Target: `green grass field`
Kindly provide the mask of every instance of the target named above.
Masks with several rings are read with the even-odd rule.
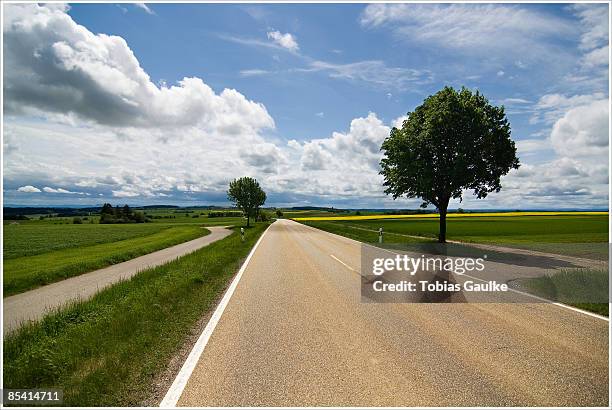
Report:
[[[447,224],[447,238],[451,240],[493,244],[599,259],[608,259],[608,216],[572,216],[539,216],[493,217],[449,218]],[[414,218],[410,219],[333,221],[304,221],[305,224],[339,234],[354,235],[365,235],[369,242],[374,242],[378,239],[375,231],[382,227],[389,241],[398,242],[398,235],[411,235],[434,239],[438,236],[438,219]],[[374,235],[357,234],[358,230],[370,230]]]
[[[188,208],[182,208],[180,209],[150,209],[146,210],[146,214],[150,219],[152,223],[171,224],[199,224],[207,226],[231,226],[242,224],[245,219],[241,217],[208,217],[209,210],[190,209]]]
[[[122,282],[102,291],[89,301],[79,303],[47,317],[37,324],[28,325],[4,339],[4,388],[36,388],[60,386],[64,389],[64,406],[138,406],[148,397],[155,377],[166,368],[170,360],[186,340],[187,336],[198,320],[208,311],[214,308],[216,302],[248,253],[268,225],[259,224],[247,230],[244,244],[237,233],[168,264],[141,272],[128,281]]]
[[[305,221],[304,224],[339,235],[347,237],[361,242],[370,243],[378,243],[378,231],[370,227],[352,226],[352,224],[340,223],[337,221]],[[432,238],[419,239],[389,232],[385,232],[385,242],[402,243],[418,243],[426,241],[431,242],[435,240]]]
[[[150,235],[168,228],[167,226],[150,224],[122,224],[116,225],[84,224],[56,225],[45,223],[36,223],[12,225],[8,224],[3,225],[4,249],[4,260],[39,254],[67,248],[80,247],[112,242]]]
[[[4,260],[3,277],[4,281],[3,292],[7,296],[90,271],[117,263],[202,236],[210,232],[198,225],[173,226],[148,224],[135,225],[93,225],[50,225],[10,226],[10,234],[5,234],[4,241],[5,249],[14,249],[13,254],[19,254],[18,244],[23,244],[30,256],[15,257]],[[27,249],[28,237],[34,245]],[[68,238],[65,245],[62,233],[66,233]],[[61,242],[58,250],[56,242]]]
[[[539,277],[535,278],[518,280],[516,283],[519,287],[529,292],[544,298],[578,307],[579,308],[591,311],[605,316],[609,315],[608,295],[609,283],[609,274],[607,270],[574,269],[572,270],[563,270],[553,275]]]

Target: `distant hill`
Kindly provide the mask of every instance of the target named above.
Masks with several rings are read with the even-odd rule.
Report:
[[[47,215],[56,214],[59,216],[85,216],[93,212],[99,212],[102,207],[78,208],[64,208],[42,207],[3,207],[3,215],[6,220],[21,215],[36,215],[34,214]]]
[[[284,208],[282,209],[301,211],[326,211],[330,212],[341,211],[343,210],[331,207],[326,207],[306,206],[300,206],[302,207],[298,207]]]

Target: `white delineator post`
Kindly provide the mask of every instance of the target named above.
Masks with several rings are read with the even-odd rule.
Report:
[[[240,231],[241,235],[241,241],[244,242],[244,228],[241,227]]]
[[[379,243],[383,244],[383,229],[381,226],[379,229]]]

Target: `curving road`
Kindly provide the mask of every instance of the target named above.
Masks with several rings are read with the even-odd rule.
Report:
[[[163,264],[197,250],[229,235],[232,231],[223,227],[205,227],[211,231],[208,235],[141,256],[124,262],[57,282],[12,296],[3,299],[3,330],[5,334],[19,327],[23,322],[39,320],[50,311],[58,308],[73,301],[87,299],[104,288],[122,280],[129,279],[140,271]]]
[[[608,406],[608,321],[559,306],[542,303],[377,304],[360,302],[360,243],[287,220],[279,220],[268,229],[247,265],[235,290],[193,371],[177,397],[179,406],[535,406]]]

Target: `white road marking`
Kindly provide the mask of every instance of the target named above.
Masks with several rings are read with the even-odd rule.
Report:
[[[572,310],[580,313],[607,321],[609,321],[608,317],[603,316],[587,311],[580,309],[544,298],[525,292],[520,291],[509,287],[508,290],[522,295],[537,299],[544,302],[550,303],[554,305]],[[464,273],[460,276],[465,276],[482,282],[487,283],[487,281]]]
[[[184,389],[204,350],[213,332],[232,296],[249,262],[269,228],[269,226],[262,234],[257,242],[250,252],[222,299],[202,333],[193,348],[175,379],[159,406],[164,408],[171,407],[175,407],[182,394]]]
[[[610,322],[610,318],[603,316],[584,310],[571,306],[558,302],[556,302],[543,298],[534,295],[509,288],[509,290],[532,298],[541,300],[556,306],[599,319]],[[372,246],[362,242],[336,234],[325,231],[303,224],[302,225],[314,230],[326,233],[330,235],[357,243],[361,245]],[[397,254],[399,253],[382,248],[377,248],[393,254]],[[475,277],[469,276],[471,278],[486,282],[485,280]],[[335,259],[344,264],[345,263],[330,255]],[[469,275],[464,275],[462,276],[467,276]]]
[[[343,265],[350,270],[359,274],[360,274],[358,271],[347,264],[332,254],[330,254],[330,258],[331,257]]]

